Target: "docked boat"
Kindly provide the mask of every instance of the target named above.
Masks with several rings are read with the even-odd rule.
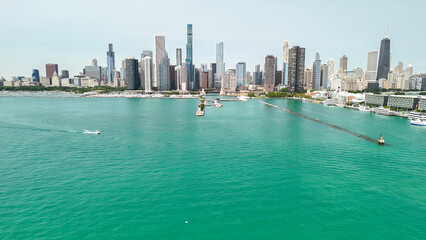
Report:
[[[410,122],[411,125],[422,126],[426,126],[426,120],[420,119],[411,119]]]
[[[240,95],[242,96],[238,96],[238,100],[241,101],[248,101],[248,97],[246,96]]]
[[[373,110],[371,109],[367,106],[361,106],[357,109],[359,109],[359,111],[367,112],[371,112]]]
[[[338,102],[335,100],[331,99],[327,99],[322,102],[324,106],[337,106]]]
[[[377,114],[389,116],[395,116],[396,114],[395,112],[390,110],[389,108],[379,107],[380,108],[375,108],[374,112]]]
[[[425,121],[426,121],[426,115],[425,113],[417,112],[409,112],[408,115],[408,119],[410,120],[415,119],[419,119]]]
[[[215,106],[217,108],[222,108],[224,106],[222,104],[218,103],[216,103]]]

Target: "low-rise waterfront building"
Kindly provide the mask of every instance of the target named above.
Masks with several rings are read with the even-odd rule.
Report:
[[[417,109],[419,98],[416,96],[397,96],[393,95],[395,96],[389,96],[388,101],[388,106],[390,107],[406,109],[411,110]]]
[[[426,111],[426,98],[420,98],[419,101],[418,105],[418,109],[421,111]]]
[[[387,106],[388,100],[388,96],[384,95],[366,94],[365,96],[366,104],[368,104],[376,106]]]

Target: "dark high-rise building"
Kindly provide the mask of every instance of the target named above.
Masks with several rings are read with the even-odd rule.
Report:
[[[169,77],[170,81],[169,82],[170,90],[176,90],[177,88],[177,75],[175,70],[175,66],[173,65],[171,65],[170,68]]]
[[[58,73],[58,64],[54,64],[51,63],[47,64],[46,65],[46,77],[48,78],[52,78],[52,76],[53,78],[55,71],[57,75]]]
[[[255,70],[253,74],[253,79],[254,85],[262,85],[262,76],[260,70],[260,65],[256,65],[255,68]]]
[[[288,87],[289,91],[300,91],[304,90],[303,84],[304,82],[305,59],[305,48],[302,48],[298,46],[295,46],[289,50],[289,56],[288,77]]]
[[[208,88],[208,72],[200,72],[200,87],[201,89],[205,89]]]
[[[348,59],[346,55],[343,55],[340,60],[340,67],[341,71],[347,71],[348,65]]]
[[[381,41],[381,43],[377,72],[377,80],[382,79],[386,79],[388,78],[388,74],[390,70],[390,39],[386,37]]]
[[[330,86],[327,86],[327,85],[329,70],[328,70],[329,68],[327,64],[323,64],[322,66],[321,64],[321,72],[320,85],[320,89],[324,90],[328,90],[326,89]]]
[[[264,66],[265,72],[265,77],[263,87],[264,85],[264,92],[272,92],[274,91],[274,87],[276,75],[276,59],[275,57],[271,55],[267,55],[265,58],[265,68]]]
[[[275,86],[281,85],[282,83],[282,79],[283,81],[282,76],[283,72],[281,71],[276,71],[275,84]]]
[[[113,44],[111,43],[109,43],[109,49],[107,53],[107,67],[108,71],[107,76],[108,82],[110,83],[114,81],[114,77],[115,63],[115,54],[113,50]]]
[[[125,76],[126,76],[125,80],[126,84],[128,90],[136,90],[140,87],[140,83],[138,67],[138,60],[133,58],[129,58],[125,59],[125,67],[126,65],[125,72]]]
[[[209,79],[208,88],[214,88],[214,83],[215,79],[214,79],[217,72],[217,64],[215,63],[211,63],[211,75],[209,75]]]
[[[182,50],[181,48],[177,48],[176,51],[176,65],[178,66],[182,66]]]
[[[200,81],[201,75],[202,70],[200,68],[196,68],[195,70],[194,79],[194,85],[193,89],[199,89],[200,85]]]
[[[37,69],[33,69],[32,76],[33,82],[37,82],[38,84],[40,81],[39,70]]]
[[[69,71],[67,70],[62,70],[62,72],[61,77],[64,78],[69,78]]]

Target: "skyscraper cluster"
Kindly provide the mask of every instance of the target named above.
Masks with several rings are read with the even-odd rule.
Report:
[[[248,71],[246,61],[240,61],[236,63],[235,68],[226,69],[224,55],[224,42],[216,42],[216,61],[211,63],[202,63],[197,68],[194,63],[194,33],[192,24],[187,24],[186,33],[185,58],[183,54],[183,48],[175,48],[176,62],[171,63],[166,46],[166,37],[160,34],[154,37],[154,51],[148,50],[143,51],[140,58],[127,58],[123,60],[119,72],[116,68],[115,55],[112,42],[108,44],[107,63],[106,67],[99,66],[97,59],[93,59],[91,65],[86,65],[81,73],[72,77],[66,69],[59,74],[58,64],[52,63],[46,64],[46,77],[40,76],[38,69],[33,69],[30,84],[48,86],[74,86],[78,87],[99,86],[125,87],[130,90],[138,90],[143,89],[147,92],[162,91],[197,91],[203,89],[208,89],[212,91],[227,91],[231,92],[253,90],[268,92],[276,91],[286,88],[290,91],[321,90],[356,90],[384,88],[411,89],[418,85],[413,78],[413,68],[411,64],[405,69],[400,61],[393,70],[391,66],[390,40],[387,33],[381,41],[380,51],[374,50],[368,52],[366,71],[361,68],[348,69],[348,57],[344,54],[337,64],[333,58],[322,60],[319,52],[315,53],[315,59],[312,65],[305,63],[306,48],[295,46],[290,47],[289,41],[283,41],[282,50],[282,63],[275,55],[267,55],[264,60],[264,65],[256,64],[253,72]],[[13,77],[18,82],[25,77]]]

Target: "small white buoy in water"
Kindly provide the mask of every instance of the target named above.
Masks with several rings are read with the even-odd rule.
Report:
[[[188,221],[185,221],[186,224],[188,224]]]

